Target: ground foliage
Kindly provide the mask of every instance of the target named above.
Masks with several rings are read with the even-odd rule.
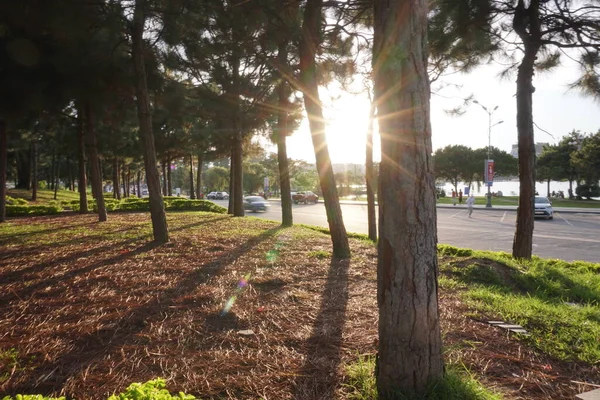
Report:
[[[347,368],[362,355],[375,354],[377,345],[376,272],[376,248],[365,240],[351,239],[353,257],[347,261],[332,261],[330,237],[304,227],[280,228],[275,222],[208,213],[176,213],[167,215],[172,242],[161,245],[152,244],[149,214],[116,214],[104,223],[98,223],[94,215],[63,215],[12,219],[0,227],[0,393],[35,393],[81,399],[98,399],[125,390],[132,383],[163,377],[172,392],[182,391],[203,398],[328,399],[349,397]],[[571,381],[589,381],[598,376],[598,367],[581,362],[565,362],[544,354],[516,338],[473,317],[460,295],[460,288],[442,287],[439,296],[447,362],[466,365],[485,385],[505,394],[505,398],[528,399],[565,398],[590,388]],[[457,256],[445,252],[442,265]]]

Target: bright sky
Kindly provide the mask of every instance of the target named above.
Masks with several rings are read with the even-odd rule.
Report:
[[[445,77],[444,82],[460,85],[460,88],[447,87],[431,98],[431,114],[433,134],[433,150],[452,144],[460,144],[476,148],[486,147],[488,143],[488,115],[477,103],[469,106],[464,115],[457,117],[448,115],[444,112],[461,104],[461,99],[471,95],[489,109],[499,106],[493,115],[493,124],[503,119],[503,123],[492,128],[491,145],[508,152],[517,141],[516,118],[516,76],[504,81],[497,76],[502,68],[493,65],[481,67],[468,75],[458,74]],[[571,61],[553,72],[534,76],[534,121],[541,128],[549,132],[554,138],[536,128],[535,141],[555,143],[562,137],[574,129],[584,132],[597,132],[600,128],[600,104],[568,88],[568,84],[576,80],[579,71]],[[330,155],[333,163],[365,163],[365,138],[368,120],[369,104],[367,96],[343,94],[322,89],[321,93],[327,125],[327,133]],[[290,158],[314,162],[314,152],[306,119],[297,131],[287,141],[288,154]],[[375,158],[379,162],[379,141],[376,135]]]

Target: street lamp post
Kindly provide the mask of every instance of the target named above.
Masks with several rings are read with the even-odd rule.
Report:
[[[482,107],[484,111],[488,114],[488,146],[487,159],[489,163],[491,155],[491,128],[504,122],[502,120],[492,125],[492,119],[494,111],[498,109],[498,105],[491,110],[486,107],[478,102],[476,99],[472,101]],[[491,198],[492,197],[491,192],[491,187],[489,184],[489,177],[486,183],[488,189],[487,192],[487,196],[486,207],[492,207]],[[486,161],[486,170],[488,167]]]

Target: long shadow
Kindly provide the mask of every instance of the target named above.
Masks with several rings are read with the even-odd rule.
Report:
[[[0,282],[7,284],[22,280],[25,275],[38,272],[47,268],[63,263],[72,262],[83,257],[89,257],[98,254],[114,250],[116,247],[134,243],[145,238],[149,237],[150,234],[140,236],[115,244],[114,243],[75,253],[70,254],[62,257],[56,258],[14,271],[0,274]],[[169,231],[171,232],[180,231],[188,228],[216,222],[226,218],[213,218],[209,220],[206,220],[180,227],[175,228]],[[5,296],[0,297],[0,302],[6,300]],[[40,283],[34,287],[44,286],[44,284]],[[28,289],[32,287],[31,285]]]
[[[326,284],[321,301],[320,310],[313,326],[312,334],[306,343],[305,361],[300,373],[300,378],[296,381],[294,391],[294,399],[303,400],[331,399],[335,398],[335,391],[339,383],[338,370],[342,357],[341,347],[348,300],[348,272],[350,260],[335,260],[331,262]]]
[[[11,234],[5,238],[0,236],[0,245],[4,244],[9,243],[16,238],[26,236],[33,236],[56,232],[60,230],[67,230],[83,226],[94,225],[98,222],[90,222],[88,223],[82,223],[66,225],[57,225],[56,227],[30,232],[26,232]]]
[[[165,290],[161,296],[154,296],[152,300],[139,307],[132,309],[115,322],[108,328],[103,328],[82,337],[71,345],[72,350],[64,354],[54,362],[47,362],[30,373],[31,378],[24,382],[11,388],[11,393],[21,393],[34,391],[38,393],[54,393],[59,392],[69,378],[84,370],[96,361],[101,359],[107,354],[134,339],[137,334],[146,329],[150,322],[163,320],[165,314],[173,313],[170,309],[177,299],[196,289],[199,284],[205,283],[212,277],[221,273],[224,268],[261,243],[276,234],[281,228],[276,227],[250,239],[242,245],[216,260],[203,265],[200,269],[194,270],[184,275],[176,287]],[[45,381],[41,382],[34,377],[46,377]],[[140,247],[139,252],[144,251]]]

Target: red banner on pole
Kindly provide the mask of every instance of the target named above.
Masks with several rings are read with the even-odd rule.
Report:
[[[484,176],[485,174],[485,182],[486,180],[488,186],[492,186],[493,185],[494,173],[494,160],[486,160],[485,167]]]

